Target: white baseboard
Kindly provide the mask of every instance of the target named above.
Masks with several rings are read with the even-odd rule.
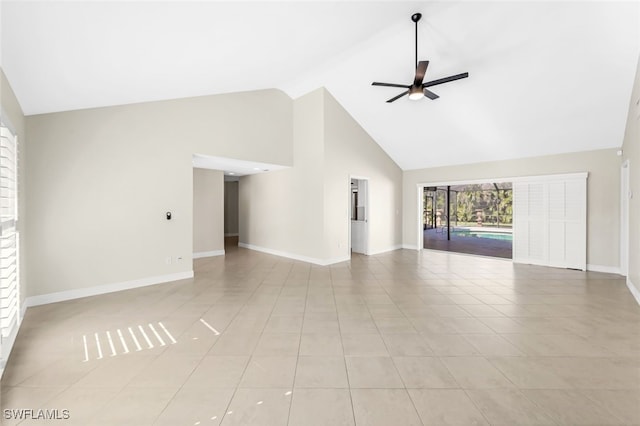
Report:
[[[163,283],[185,279],[193,278],[194,274],[193,271],[186,271],[166,275],[149,277],[140,279],[117,283],[108,284],[91,287],[46,294],[35,296],[27,297],[24,304],[26,307],[30,307],[69,300],[98,295]]]
[[[344,256],[328,259],[321,259],[304,256],[291,253],[262,247],[250,244],[239,242],[238,245],[239,247],[257,251],[278,256],[301,261],[318,265],[325,266],[350,260],[350,256]]]
[[[409,244],[402,244],[401,247],[402,249],[415,250],[419,250],[419,247],[417,245]]]
[[[640,291],[631,281],[629,277],[627,277],[626,280],[626,284],[629,290],[634,297],[638,304],[640,305]]]
[[[237,233],[225,233],[224,236],[227,237],[239,236],[239,234]]]
[[[224,250],[220,250],[201,252],[193,253],[193,259],[196,259],[210,257],[225,255],[225,250],[223,249]]]
[[[346,256],[342,256],[328,259],[320,260],[320,263],[314,263],[321,266],[326,266],[344,262],[348,262],[352,259],[350,255]]]
[[[375,255],[389,252],[397,250],[403,248],[402,245],[395,245],[391,247],[390,247],[380,250],[373,251],[369,252],[369,255]]]
[[[586,267],[587,267],[587,271],[599,272],[615,274],[621,274],[621,271],[619,267],[604,266],[600,265],[587,264]]]
[[[26,301],[26,297],[25,299],[21,304],[20,318],[20,322],[21,322],[25,315],[27,308],[28,307]]]

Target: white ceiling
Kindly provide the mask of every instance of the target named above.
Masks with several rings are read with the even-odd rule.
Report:
[[[233,176],[237,177],[254,174],[286,169],[288,167],[279,165],[266,163],[246,161],[224,157],[210,156],[199,154],[192,154],[192,164],[194,168],[210,169],[223,171],[226,179]]]
[[[174,98],[278,87],[295,98],[324,85],[403,170],[614,147],[621,145],[640,46],[640,2],[487,2],[477,1],[455,2],[224,2],[90,1],[1,1],[1,64],[26,115]],[[432,88],[441,98],[412,102],[405,97],[390,105],[384,101],[402,90],[369,86],[373,80],[409,84],[413,79],[414,27],[409,17],[415,12],[423,13],[419,35],[419,59],[430,60],[426,80],[467,71],[471,77]]]

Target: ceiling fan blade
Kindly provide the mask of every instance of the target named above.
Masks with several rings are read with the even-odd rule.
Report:
[[[422,85],[424,88],[457,80],[461,79],[466,78],[469,76],[468,72],[464,72],[466,73],[463,73],[447,77],[427,82]]]
[[[396,100],[408,94],[409,93],[408,89],[407,91],[403,92],[400,94],[386,101],[388,103],[394,102]]]
[[[393,87],[404,88],[408,88],[411,86],[407,85],[404,85],[392,83],[373,82],[372,85],[375,86]]]
[[[414,86],[419,86],[422,84],[429,62],[430,61],[420,61],[417,66],[416,71],[414,82]]]
[[[439,95],[436,94],[425,88],[423,91],[425,96],[432,100],[439,98]]]

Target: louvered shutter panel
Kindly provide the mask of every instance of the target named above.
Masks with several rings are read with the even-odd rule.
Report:
[[[559,177],[550,176],[513,183],[513,262],[586,270],[586,173]]]
[[[0,241],[0,337],[4,340],[16,332],[18,324],[19,300],[19,267],[18,263],[19,243],[17,228],[17,145],[15,136],[3,125],[0,129],[0,225],[1,232]]]

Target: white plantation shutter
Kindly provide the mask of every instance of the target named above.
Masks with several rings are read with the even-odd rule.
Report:
[[[5,351],[9,349],[4,341],[14,339],[18,324],[19,302],[20,297],[19,286],[19,267],[18,263],[19,243],[17,228],[17,145],[15,136],[5,126],[0,126],[0,260],[0,324],[1,358],[6,359]]]
[[[586,173],[581,174],[530,178],[513,184],[513,258],[515,262],[586,270]]]

